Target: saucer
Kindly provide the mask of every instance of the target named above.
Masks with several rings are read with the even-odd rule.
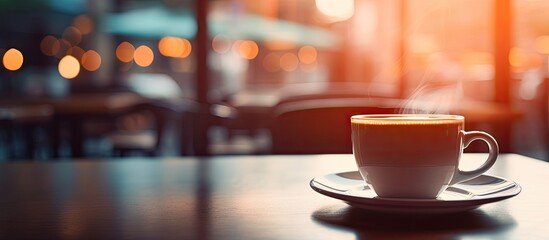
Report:
[[[521,188],[516,182],[490,175],[482,175],[478,177],[449,187],[435,199],[412,199],[386,198],[378,197],[373,190],[366,185],[358,171],[347,172],[330,174],[313,178],[310,182],[311,188],[324,195],[344,201],[352,206],[372,211],[388,213],[403,214],[437,214],[459,212],[474,209],[484,204],[500,201],[515,196],[520,193]]]

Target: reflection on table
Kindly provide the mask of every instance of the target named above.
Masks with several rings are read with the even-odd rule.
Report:
[[[522,186],[523,190],[517,197],[481,206],[474,210],[448,215],[421,216],[417,215],[406,216],[375,213],[353,208],[343,202],[317,193],[308,186],[312,178],[326,174],[357,170],[352,154],[338,155],[277,155],[162,158],[88,159],[76,161],[41,162],[13,162],[0,164],[0,239],[41,238],[53,239],[74,238],[112,239],[117,238],[174,239],[300,239],[415,238],[432,238],[542,239],[549,237],[549,232],[543,223],[549,221],[549,194],[544,194],[549,176],[549,165],[545,162],[514,154],[502,154],[489,174],[513,180]],[[484,154],[464,154],[465,162],[483,160]]]

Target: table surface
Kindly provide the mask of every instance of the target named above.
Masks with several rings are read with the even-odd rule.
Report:
[[[0,163],[0,239],[36,238],[41,239],[277,239],[311,239],[414,238],[521,239],[547,239],[549,235],[549,195],[546,191],[549,180],[549,163],[516,154],[502,154],[489,173],[518,182],[524,188],[519,195],[503,201],[484,205],[477,209],[456,214],[428,216],[404,216],[373,213],[351,207],[341,201],[318,194],[309,187],[309,181],[314,177],[331,173],[356,170],[353,155],[273,155],[112,159],[108,160],[90,159],[50,162],[14,162]],[[484,156],[477,154],[464,154],[464,161],[476,161]]]

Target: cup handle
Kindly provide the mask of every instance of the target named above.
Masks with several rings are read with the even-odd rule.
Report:
[[[467,132],[465,131],[461,131],[463,138],[464,149],[472,142],[476,140],[482,140],[488,145],[489,149],[489,154],[487,160],[478,168],[474,170],[470,171],[463,171],[457,168],[451,181],[450,185],[469,180],[481,175],[493,166],[497,158],[499,153],[499,149],[498,145],[496,141],[492,136],[485,132],[477,131],[471,131]]]

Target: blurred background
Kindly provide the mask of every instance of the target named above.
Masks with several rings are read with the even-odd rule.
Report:
[[[549,49],[549,3],[541,0],[279,0],[28,0],[0,0],[0,159],[64,159],[143,155],[155,156],[228,154],[351,153],[349,115],[363,113],[449,113],[466,115],[466,130],[484,130],[495,136],[503,152],[513,152],[548,160],[548,109],[547,78]],[[484,151],[483,145],[472,145],[467,151]]]

